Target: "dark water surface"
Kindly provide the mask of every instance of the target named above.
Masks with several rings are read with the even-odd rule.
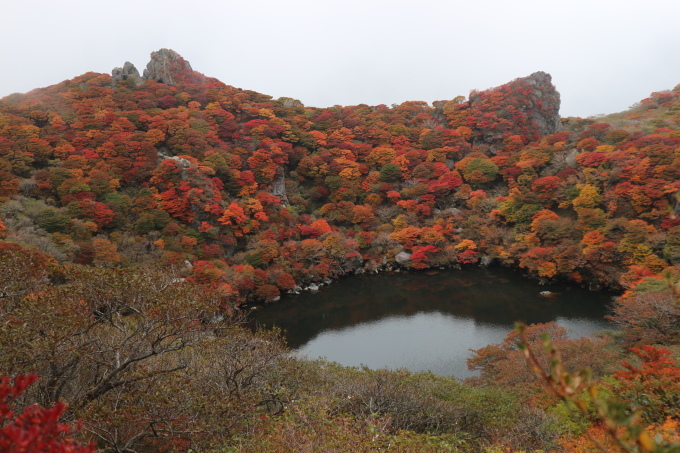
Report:
[[[292,349],[311,358],[322,357],[350,366],[366,365],[372,368],[406,368],[412,371],[430,370],[438,375],[451,375],[462,378],[474,375],[467,369],[465,360],[472,355],[469,350],[500,342],[512,328],[515,321],[534,323],[554,321],[569,330],[572,337],[584,336],[610,327],[604,318],[612,295],[608,293],[598,293],[567,285],[539,286],[535,281],[524,279],[516,272],[503,268],[453,270],[349,277],[322,288],[317,292],[293,296],[255,311],[251,315],[255,322],[270,327],[277,325],[285,331],[288,344]],[[547,290],[557,294],[544,298],[539,293]]]

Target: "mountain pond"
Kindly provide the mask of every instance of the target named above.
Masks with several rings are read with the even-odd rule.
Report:
[[[412,371],[430,371],[439,375],[466,378],[476,374],[467,369],[466,361],[472,354],[470,350],[501,342],[517,320],[528,324],[555,321],[568,330],[571,337],[587,336],[600,330],[613,328],[604,318],[612,299],[612,293],[589,291],[580,287],[566,284],[539,286],[538,282],[524,278],[518,272],[505,268],[494,267],[454,270],[408,272],[346,277],[327,286],[322,286],[319,291],[284,297],[281,301],[253,310],[250,316],[253,323],[269,328],[277,326],[283,330],[288,344],[295,353],[306,355],[311,359],[321,357],[348,366],[366,365],[371,368],[405,368]],[[540,295],[544,291],[551,291],[551,296]]]

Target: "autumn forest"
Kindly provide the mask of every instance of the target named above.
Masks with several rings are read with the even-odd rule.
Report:
[[[588,119],[559,117],[560,96],[549,75],[540,71],[500,86],[432,103],[413,101],[398,105],[309,107],[292,98],[277,98],[231,86],[197,72],[178,53],[165,49],[153,53],[143,76],[129,63],[109,74],[88,73],[45,88],[0,99],[0,450],[14,452],[217,452],[380,451],[529,452],[680,452],[680,131],[680,87],[651,95],[624,112]],[[465,381],[402,370],[359,369],[290,356],[279,331],[252,331],[243,325],[245,306],[277,302],[288,294],[350,275],[428,269],[457,269],[468,266],[507,266],[542,284],[559,281],[619,294],[608,316],[616,329],[595,337],[571,339],[554,323],[521,327],[501,343],[476,350],[467,365],[479,375]]]

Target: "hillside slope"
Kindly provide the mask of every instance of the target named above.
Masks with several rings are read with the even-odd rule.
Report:
[[[676,195],[680,189],[680,89],[653,95],[631,111],[600,119],[558,118],[559,98],[549,75],[539,72],[496,88],[429,105],[415,101],[392,106],[307,107],[291,98],[276,98],[230,86],[196,72],[175,52],[164,49],[154,53],[143,77],[129,62],[109,75],[90,73],[24,95],[16,94],[0,100],[0,212],[5,240],[37,248],[61,261],[109,267],[158,262],[184,266],[184,276],[218,290],[226,307],[248,300],[272,300],[297,287],[351,273],[403,267],[416,269],[496,262],[519,267],[540,280],[568,279],[592,286],[628,287],[644,276],[657,275],[680,263],[680,209]]]

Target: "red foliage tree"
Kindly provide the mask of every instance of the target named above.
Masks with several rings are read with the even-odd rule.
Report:
[[[621,363],[626,370],[616,372],[615,377],[618,381],[613,385],[617,395],[624,400],[643,410],[642,414],[647,423],[661,423],[668,417],[677,417],[680,404],[680,367],[674,362],[669,349],[645,345],[640,348],[631,348],[631,350],[642,362],[639,367],[626,362]]]
[[[289,290],[293,289],[296,285],[296,283],[292,276],[286,272],[282,272],[276,279],[276,285],[282,290]]]
[[[13,381],[6,377],[0,379],[0,451],[7,453],[89,453],[95,450],[94,445],[84,446],[78,444],[73,438],[73,427],[59,421],[66,408],[63,403],[58,403],[52,408],[48,409],[35,405],[26,407],[22,413],[15,413],[14,404],[18,397],[33,383],[38,379],[35,375],[19,375]]]

